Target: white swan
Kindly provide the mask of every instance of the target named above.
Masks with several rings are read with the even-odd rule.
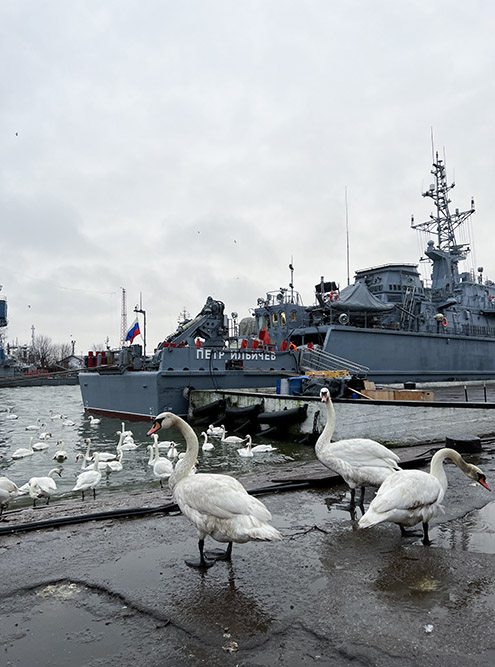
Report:
[[[0,516],[2,515],[4,510],[8,507],[11,497],[8,491],[1,487],[0,488]]]
[[[12,453],[12,458],[14,459],[18,459],[33,455],[34,454],[33,443],[34,436],[31,436],[30,439],[29,447],[27,448],[19,448]]]
[[[214,447],[213,443],[209,442],[208,441],[208,437],[207,433],[201,431],[201,435],[203,438],[202,450],[205,451],[210,451],[214,449]]]
[[[245,457],[253,457],[254,455],[252,451],[251,444],[251,438],[248,434],[247,439],[247,443],[246,447],[238,449],[237,452],[240,456]]]
[[[102,452],[98,452],[99,456],[99,463],[101,464],[105,462],[116,460],[118,457],[118,453],[113,453],[104,451]],[[87,445],[87,449],[84,457],[87,462],[94,460],[93,455],[90,454],[90,449],[92,440],[90,438],[86,438],[82,440]],[[120,443],[117,446],[117,450],[119,449]]]
[[[119,432],[119,441],[117,445],[117,450],[120,449],[127,451],[135,450],[139,447],[134,441],[133,436],[125,436],[123,431]]]
[[[64,461],[68,458],[67,454],[65,450],[65,446],[64,441],[60,440],[56,443],[59,448],[55,453],[53,457],[53,459],[60,463]]]
[[[223,433],[223,428],[224,427],[220,426],[209,425],[207,431],[206,430],[207,435],[215,437],[222,437]]]
[[[168,483],[172,493],[182,512],[198,528],[199,538],[199,560],[186,560],[187,565],[202,568],[212,566],[216,560],[230,560],[233,542],[242,543],[252,540],[281,540],[281,534],[267,522],[272,518],[270,512],[260,501],[250,495],[236,479],[227,475],[199,473],[192,475],[188,474],[197,461],[199,445],[197,436],[191,427],[183,420],[172,413],[166,412],[156,416],[148,436],[162,428],[176,427],[185,438],[187,448],[184,458],[178,461]],[[217,541],[228,543],[227,551],[209,554],[204,553],[204,538],[209,535]]]
[[[161,458],[159,455],[158,436],[155,432],[153,435],[154,440],[154,444],[153,448],[154,452],[153,468],[153,472],[154,476],[158,478],[161,486],[163,489],[163,480],[169,479],[173,471],[173,465],[171,461],[167,458]]]
[[[119,448],[119,455],[117,459],[104,461],[103,462],[99,461],[98,469],[101,471],[106,473],[107,475],[113,472],[121,472],[123,469],[123,452],[122,448]]]
[[[46,497],[48,505],[50,498],[57,489],[56,484],[52,476],[55,474],[61,476],[61,470],[58,468],[54,468],[49,471],[47,476],[30,478],[27,484],[29,494],[33,500],[33,507],[36,507],[36,499],[39,498]]]
[[[239,444],[244,443],[246,442],[246,438],[241,438],[237,436],[226,436],[226,430],[224,425],[222,425],[222,429],[221,440],[222,443],[233,444]]]
[[[2,505],[2,509],[0,510],[0,514],[2,513],[3,509],[7,507],[10,500],[18,496],[20,491],[16,484],[7,477],[3,476],[0,479],[0,504]]]
[[[49,448],[49,444],[47,441],[48,437],[51,437],[51,434],[47,433],[45,433],[43,438],[39,441],[33,444],[32,448],[36,451],[44,450]]]
[[[89,415],[90,426],[96,427],[97,426],[101,423],[101,418],[97,418],[92,415]]]
[[[270,445],[261,444],[259,445],[251,446],[251,450],[253,454],[260,453],[275,451],[277,448]],[[248,434],[246,437],[248,441],[248,444],[252,445],[252,440],[250,435]]]
[[[443,511],[441,504],[448,486],[447,478],[443,464],[444,460],[448,458],[458,466],[463,473],[489,490],[485,475],[479,467],[467,463],[454,449],[444,448],[437,451],[431,461],[429,473],[419,470],[402,470],[395,472],[384,481],[366,512],[359,521],[359,528],[366,528],[382,522],[388,521],[399,524],[402,535],[407,535],[404,526],[414,526],[422,521],[423,527],[423,541],[425,545],[430,544],[428,533],[428,523],[439,511]]]
[[[66,418],[65,415],[61,414],[55,414],[54,415],[53,410],[50,409],[49,412],[50,418],[53,422],[54,419],[64,419]]]
[[[25,427],[25,430],[34,431],[38,431],[41,426],[41,422],[40,418],[37,418],[35,424],[32,424]]]
[[[65,419],[62,423],[63,426],[66,427],[75,426],[75,422],[73,420],[69,419]]]
[[[167,458],[172,460],[178,457],[178,451],[176,447],[174,442],[170,442],[169,448],[167,454]]]
[[[12,498],[17,496],[19,490],[16,484],[6,476],[0,476],[0,488],[2,488],[8,492]]]
[[[13,420],[14,420],[18,419],[18,415],[17,415],[13,413],[12,412],[10,407],[7,407],[7,413],[6,419]]]
[[[339,474],[349,486],[351,491],[351,508],[355,503],[355,489],[361,486],[361,493],[360,504],[363,504],[365,487],[370,486],[379,487],[387,477],[395,471],[400,470],[398,463],[400,459],[394,452],[374,440],[363,438],[347,439],[334,442],[330,442],[335,428],[335,412],[328,388],[324,386],[320,391],[321,401],[326,404],[327,414],[327,422],[315,445],[315,453],[320,462],[331,470]]]
[[[102,475],[98,468],[98,462],[99,456],[97,451],[94,455],[94,463],[92,469],[86,469],[78,476],[75,487],[71,490],[82,492],[82,500],[84,500],[86,490],[91,489],[93,490],[93,498],[96,498],[96,487],[101,480]],[[83,465],[84,463],[84,456],[83,458]]]

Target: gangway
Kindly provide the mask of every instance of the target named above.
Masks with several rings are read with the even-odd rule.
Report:
[[[299,366],[301,371],[310,376],[339,377],[343,377],[355,375],[366,376],[369,371],[369,367],[361,365],[343,358],[318,349],[304,347],[300,349]]]

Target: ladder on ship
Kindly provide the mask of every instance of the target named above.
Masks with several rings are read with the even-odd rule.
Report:
[[[322,350],[304,348],[300,350],[299,364],[300,370],[306,374],[316,376],[320,375],[326,377],[343,377],[355,375],[362,375],[366,376],[369,371],[369,367],[364,366],[338,356],[329,353]]]

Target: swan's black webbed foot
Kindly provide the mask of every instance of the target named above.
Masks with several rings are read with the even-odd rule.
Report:
[[[216,561],[214,560],[207,559],[204,555],[200,558],[195,560],[187,559],[186,558],[185,562],[188,566],[193,567],[199,569],[206,569],[214,565]]]
[[[198,543],[200,558],[196,560],[185,560],[186,564],[191,567],[194,567],[200,569],[205,569],[210,567],[214,565],[217,559],[210,559],[204,552],[204,539],[200,539]]]
[[[424,534],[418,531],[407,531],[400,523],[399,525],[401,532],[401,536],[406,537],[414,537],[421,536]]]
[[[232,552],[232,542],[229,542],[226,550],[217,549],[205,552],[206,558],[217,560],[230,560]]]

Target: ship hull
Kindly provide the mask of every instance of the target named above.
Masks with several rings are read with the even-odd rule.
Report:
[[[85,411],[134,420],[147,420],[166,410],[181,415],[188,415],[188,394],[191,389],[243,389],[275,388],[278,379],[297,374],[297,357],[289,353],[234,351],[217,351],[210,354],[186,347],[179,349],[171,348],[158,370],[100,369],[79,372],[79,382]],[[243,363],[243,367],[238,369],[229,368],[229,362]]]
[[[376,330],[337,325],[328,327],[323,346],[325,351],[341,357],[350,359],[369,368],[368,378],[376,382],[391,383],[412,381],[417,382],[461,380],[482,380],[495,378],[495,338],[452,335],[447,333],[437,334],[376,329]]]

